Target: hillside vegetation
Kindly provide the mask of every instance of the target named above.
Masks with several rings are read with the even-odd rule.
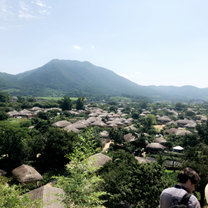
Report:
[[[84,62],[65,60],[59,60],[55,59],[39,68],[15,75],[12,75],[4,73],[0,73],[0,90],[11,93],[12,95],[31,96],[37,96],[41,97],[50,96],[61,96],[68,95],[72,97],[81,96],[93,97],[100,96],[119,96],[123,95],[134,96],[143,96],[151,98],[158,101],[165,100],[177,101],[198,100],[208,100],[208,88],[202,89],[191,86],[176,87],[172,86],[145,86],[139,85],[125,78],[118,75],[112,71],[101,67],[96,66],[88,62]]]

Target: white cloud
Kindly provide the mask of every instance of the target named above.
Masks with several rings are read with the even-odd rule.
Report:
[[[32,3],[34,3],[38,6],[40,7],[44,7],[43,8],[48,6],[45,5],[47,4],[45,4],[41,1],[39,0],[37,0]]]
[[[0,0],[0,19],[9,20],[16,20],[17,18],[24,19],[39,18],[43,16],[50,15],[50,11],[51,7],[45,3],[44,2],[43,0],[31,0],[33,1],[27,0],[13,0],[12,2],[10,1],[4,0]]]
[[[72,47],[76,50],[81,50],[81,47],[77,45],[75,45]]]
[[[0,18],[7,19],[8,19],[14,16],[14,14],[12,6],[7,3],[6,0],[0,0]]]
[[[91,49],[95,49],[95,46],[93,45],[90,46]]]

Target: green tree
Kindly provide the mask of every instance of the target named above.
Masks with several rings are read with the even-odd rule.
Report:
[[[64,165],[68,162],[69,162],[68,158],[65,157],[65,155],[71,153],[73,150],[73,144],[76,140],[77,138],[77,134],[73,132],[69,132],[61,130],[62,129],[52,128],[48,128],[48,130],[44,133],[43,138],[44,136],[44,143],[43,145],[44,147],[41,153],[41,155],[38,159],[39,167],[42,170],[58,170],[64,168]]]
[[[2,92],[0,92],[0,102],[7,103],[11,101],[11,96],[9,94]]]
[[[187,106],[185,104],[181,103],[176,103],[175,105],[175,109],[178,111],[182,111],[186,109]]]
[[[201,143],[193,147],[190,147],[185,153],[185,158],[184,156],[185,161],[184,163],[184,167],[189,167],[194,169],[199,175],[201,179],[196,189],[200,194],[200,203],[203,208],[204,202],[204,189],[206,185],[208,182],[208,159],[207,161],[208,155],[208,146],[204,144]]]
[[[109,112],[112,112],[117,113],[117,111],[118,107],[116,106],[110,106],[109,108]]]
[[[94,137],[91,130],[88,131],[83,138],[81,135],[79,143],[78,141],[73,149],[73,153],[67,156],[71,162],[67,166],[67,170],[70,176],[62,176],[56,177],[57,181],[58,187],[62,188],[65,192],[65,196],[64,200],[65,206],[70,208],[72,207],[76,208],[101,207],[104,201],[99,198],[107,193],[101,191],[101,187],[102,181],[100,177],[96,175],[95,171],[96,169],[89,165],[87,158],[95,153],[95,147],[96,145],[93,139]]]
[[[76,109],[79,110],[84,110],[84,104],[85,98],[83,97],[79,97],[76,102]]]
[[[112,162],[107,163],[100,172],[101,175],[105,182],[104,187],[106,192],[109,193],[108,197],[106,198],[107,202],[106,201],[105,205],[110,208],[123,208],[130,207],[147,208],[158,207],[158,202],[159,196],[161,192],[164,187],[163,178],[163,174],[164,172],[161,166],[156,163],[143,164],[139,164],[137,160],[134,157],[134,156],[124,151],[119,151],[114,153],[113,157]]]
[[[9,116],[5,111],[0,111],[0,120],[7,120]]]
[[[119,128],[117,129],[110,129],[109,133],[109,137],[113,140],[114,140],[115,144],[122,144],[124,141],[124,133],[123,129]]]
[[[69,96],[64,96],[64,98],[63,99],[59,101],[60,108],[64,111],[65,110],[71,110],[72,108],[72,102]]]
[[[16,167],[28,160],[30,153],[31,148],[28,144],[28,142],[31,138],[26,128],[21,128],[9,126],[3,125],[5,126],[0,126],[0,155],[8,155],[8,157],[6,157],[0,161],[2,165],[2,163],[3,163],[6,169],[11,169]]]
[[[196,128],[198,132],[198,134],[200,138],[200,142],[204,143],[208,145],[208,119],[206,122],[201,124],[200,126],[199,123],[196,127]]]
[[[40,201],[31,201],[29,197],[26,195],[21,196],[21,191],[15,186],[9,186],[4,184],[0,184],[0,207],[3,208],[24,208],[33,207],[38,208],[42,207]]]

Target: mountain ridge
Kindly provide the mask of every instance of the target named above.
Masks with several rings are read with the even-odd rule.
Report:
[[[94,65],[87,61],[82,62],[74,60],[65,60],[53,59],[42,66],[25,72],[14,75],[4,73],[0,73],[0,90],[8,91],[12,91],[13,95],[47,96],[64,96],[62,95],[77,96],[81,95],[88,96],[97,95],[116,96],[122,95],[143,96],[150,97],[154,99],[165,100],[163,99],[173,100],[182,99],[180,100],[189,99],[201,99],[208,100],[208,88],[200,88],[193,86],[186,85],[181,87],[171,86],[143,86],[135,83],[123,77],[108,69]],[[14,88],[19,89],[13,91]]]

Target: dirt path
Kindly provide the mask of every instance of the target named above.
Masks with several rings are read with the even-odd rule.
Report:
[[[102,151],[106,152],[109,148],[109,147],[112,142],[110,140],[109,142],[104,145],[106,146],[104,146]]]

